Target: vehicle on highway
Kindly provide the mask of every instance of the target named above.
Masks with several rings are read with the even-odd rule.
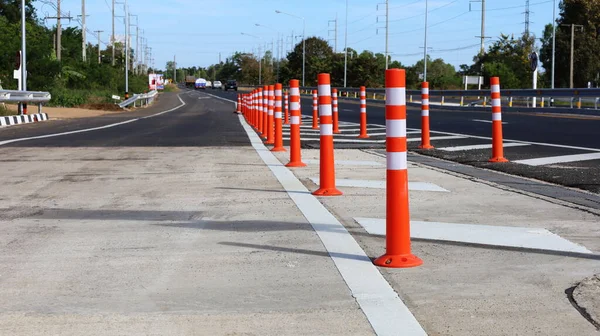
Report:
[[[213,86],[212,82],[211,81],[207,81],[206,84],[206,88],[212,88]]]
[[[214,81],[213,83],[213,87],[211,88],[216,89],[221,89],[222,87],[222,83],[219,81]]]
[[[235,80],[228,80],[224,87],[222,88],[226,91],[230,90],[228,89],[232,89],[236,91],[237,91],[238,87],[237,86],[237,81]]]
[[[194,76],[185,76],[185,86],[190,88],[194,87],[196,81],[196,77]]]
[[[195,89],[206,89],[206,85],[207,81],[203,78],[198,78],[195,82]]]

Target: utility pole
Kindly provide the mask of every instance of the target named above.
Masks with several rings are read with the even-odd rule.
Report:
[[[525,26],[524,35],[528,37],[529,36],[530,18],[530,0],[526,0],[525,10],[524,15],[525,13],[525,23],[524,21]]]
[[[136,64],[135,73],[138,74],[139,74],[139,67],[141,58],[140,57],[139,35],[139,30],[140,32],[139,25],[139,24],[137,16],[136,17],[136,43],[135,56]]]
[[[21,82],[20,89],[23,91],[27,91],[27,81],[26,58],[27,60],[26,53],[26,5],[25,0],[21,0],[21,28],[22,40],[21,51],[20,55],[21,57],[19,61],[21,66]],[[22,104],[20,108],[22,114],[24,110]]]
[[[346,0],[345,22],[345,29],[344,48],[344,52],[345,56],[344,57],[344,88],[347,87],[347,58],[348,54],[347,47],[348,25],[348,0]]]
[[[131,26],[136,26],[134,27],[138,28],[139,18],[138,20],[138,15],[129,14],[129,23],[127,29],[128,27],[128,32],[127,36],[129,45],[128,50],[131,54],[131,49],[133,49],[131,46]],[[128,57],[127,60],[130,66],[129,68],[132,69],[134,68],[131,65],[131,57]],[[136,24],[132,24],[131,21],[131,17],[135,17],[136,19]],[[137,49],[135,50],[136,60],[137,58]],[[137,48],[137,44],[136,43],[136,48]],[[136,38],[137,40],[137,35]]]
[[[115,66],[115,0],[112,0],[112,34],[111,38],[112,46],[112,66]]]
[[[377,4],[377,10],[379,10],[379,5],[385,5],[385,27],[379,27],[375,30],[377,35],[380,29],[385,29],[385,65],[386,71],[388,68],[388,54],[389,56],[388,48],[389,26],[389,0],[386,0],[385,3],[381,3]],[[380,16],[377,16],[377,22],[379,22],[379,17],[382,15],[378,15]]]
[[[98,30],[94,32],[96,32],[98,36],[98,64],[101,64],[101,36],[100,34],[104,31]]]
[[[385,55],[386,59],[385,62],[385,66],[386,70],[388,69],[389,53],[388,47],[389,33],[389,0],[386,0],[386,28],[385,47]]]
[[[552,42],[552,60],[551,79],[551,88],[554,89],[555,87],[555,58],[556,36],[556,0],[554,0],[553,3],[553,18],[552,25],[553,29]]]
[[[337,31],[337,27],[338,23],[337,12],[336,14],[336,18],[333,20],[329,20],[328,23],[328,27],[330,27],[330,23],[334,23],[334,29],[329,29],[328,32],[329,33],[333,32],[334,34],[334,39],[333,37],[334,45],[334,53],[337,53],[337,38],[338,36]]]
[[[580,31],[583,31],[583,26],[581,25],[569,24],[563,24],[560,26],[570,26],[571,28],[571,36],[570,57],[570,88],[574,88],[574,43],[575,27],[580,28]]]
[[[57,59],[60,63],[61,59],[61,51],[62,47],[61,40],[62,31],[61,22],[61,0],[57,0],[57,18],[56,16],[57,22],[57,49],[56,51]]]
[[[69,13],[69,16],[62,16],[61,11],[61,0],[57,0],[57,16],[55,17],[47,17],[44,19],[56,19],[57,21],[56,45],[56,56],[58,61],[61,61],[61,57],[62,45],[61,40],[62,30],[61,19],[67,19],[71,20],[72,18]]]
[[[174,61],[173,65],[174,71],[173,69],[174,73],[174,76],[173,74],[174,80],[173,78],[174,83],[177,83],[176,76],[177,67],[176,62],[176,55],[174,55]]]
[[[481,2],[482,7],[481,8],[481,35],[479,36],[474,36],[481,39],[480,51],[480,55],[485,53],[485,39],[489,37],[485,37],[485,1],[487,0],[471,0],[469,4],[469,11],[471,11],[471,3],[474,2]]]
[[[481,0],[482,5],[481,28],[481,54],[484,54],[485,50],[485,0]]]
[[[82,58],[85,63],[87,57],[86,52],[87,43],[86,42],[86,15],[85,4],[85,0],[82,0],[82,50]]]
[[[127,2],[127,0],[125,0],[124,6],[125,12],[125,92],[125,98],[128,99],[129,97],[129,27],[130,15],[128,11]]]
[[[427,66],[428,60],[427,55],[428,47],[427,43],[428,19],[428,0],[425,0],[425,23],[424,44],[424,56],[423,60],[424,64],[423,83],[427,81]]]

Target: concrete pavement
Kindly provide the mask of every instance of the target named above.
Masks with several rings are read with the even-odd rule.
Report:
[[[234,334],[255,335],[369,335],[372,330],[317,236],[251,147],[237,120],[216,101],[201,100],[186,98],[187,106],[172,113],[103,130],[19,143],[19,150],[5,146],[0,147],[1,190],[0,281],[0,335],[230,335]],[[230,128],[233,132],[209,139],[210,133]],[[175,134],[182,134],[175,145]],[[45,140],[48,147],[39,148]]]

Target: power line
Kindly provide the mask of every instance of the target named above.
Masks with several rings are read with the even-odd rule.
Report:
[[[527,6],[528,5],[520,5],[516,6],[513,6],[500,8],[496,8],[486,9],[486,11],[497,11],[501,10],[514,9],[523,8]],[[533,6],[550,3],[554,1],[552,0],[547,0],[545,1],[534,3],[529,4],[529,6]],[[472,10],[475,11],[479,11],[477,10]]]
[[[428,28],[434,27],[442,24],[456,19],[464,15],[469,13],[469,11],[465,11],[467,12],[464,12],[451,18],[438,22],[431,25],[428,25]],[[399,35],[424,30],[424,28],[418,28],[416,29],[405,31],[394,33],[389,34],[391,35]]]

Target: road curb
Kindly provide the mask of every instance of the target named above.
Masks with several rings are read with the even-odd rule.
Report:
[[[20,115],[0,117],[0,126],[11,126],[20,124],[35,123],[33,122],[45,121],[49,120],[48,114],[44,113],[38,113],[40,114],[24,115]]]

